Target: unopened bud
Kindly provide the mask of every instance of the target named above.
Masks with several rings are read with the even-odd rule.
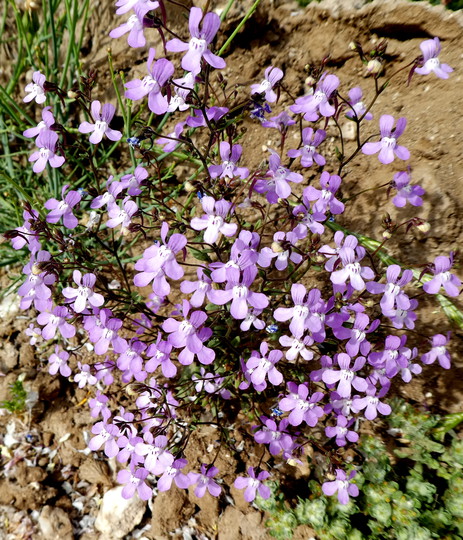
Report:
[[[353,51],[356,51],[357,49],[357,44],[353,41],[351,41],[348,46],[349,49]]]
[[[316,81],[313,76],[309,76],[305,79],[305,83],[307,86],[311,86],[315,85]]]
[[[67,93],[68,98],[72,99],[76,99],[78,94],[74,91],[73,90],[69,90]]]
[[[280,243],[276,242],[274,242],[271,244],[271,248],[274,253],[282,253],[284,250]]]
[[[376,58],[371,60],[370,60],[367,65],[367,70],[368,72],[374,74],[378,74],[382,72],[383,66],[380,60]]]
[[[429,222],[423,220],[422,222],[417,225],[418,230],[419,230],[423,233],[428,233],[431,227],[429,223]]]
[[[392,235],[388,230],[384,230],[386,231],[383,231],[382,236],[384,240],[390,239]]]
[[[184,187],[185,191],[190,192],[196,191],[196,189],[191,182],[187,181],[186,181],[184,185]]]

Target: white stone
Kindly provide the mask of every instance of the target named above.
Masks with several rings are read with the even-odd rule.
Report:
[[[141,521],[145,512],[146,506],[146,501],[142,501],[136,494],[130,499],[124,499],[122,496],[122,486],[118,486],[106,492],[103,498],[99,512],[95,522],[95,528],[102,533],[100,540],[112,540],[121,539],[132,531]]]

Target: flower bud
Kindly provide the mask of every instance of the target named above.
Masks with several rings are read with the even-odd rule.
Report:
[[[367,65],[367,71],[372,74],[378,74],[382,72],[383,66],[381,62],[378,58],[373,58],[375,59],[370,60]]]
[[[423,233],[428,233],[431,227],[428,221],[423,220],[422,222],[417,225],[418,230],[422,232]]]
[[[277,242],[273,242],[271,245],[271,248],[274,253],[282,253],[284,250],[281,244]]]
[[[389,231],[385,230],[384,232],[383,230],[382,236],[384,240],[390,239],[392,235]]]
[[[196,191],[196,189],[194,185],[191,182],[187,181],[186,181],[184,185],[184,187],[185,191],[190,192]]]
[[[68,98],[72,99],[76,99],[77,97],[77,93],[75,91],[71,90],[70,89],[67,93]]]

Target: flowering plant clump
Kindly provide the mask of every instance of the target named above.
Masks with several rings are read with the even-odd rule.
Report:
[[[128,21],[109,33],[115,39],[129,32],[128,45],[144,48],[149,20],[161,36],[164,48],[149,48],[146,77],[127,81],[119,88],[137,119],[122,111],[125,135],[109,126],[118,120],[115,106],[92,98],[93,78],[83,78],[81,91],[72,93],[86,118],[77,126],[60,125],[48,106],[43,109],[41,123],[23,132],[40,148],[30,155],[35,173],[65,170],[61,198],[49,198],[40,209],[26,203],[23,225],[7,233],[15,249],[27,249],[30,257],[19,292],[22,309],[34,308],[36,320],[28,330],[35,344],[48,352],[48,372],[64,377],[93,394],[89,402],[94,424],[88,448],[117,460],[123,497],[151,498],[154,489],[192,488],[197,497],[218,496],[225,491],[216,459],[223,452],[236,452],[237,409],[248,419],[239,429],[256,448],[257,460],[233,481],[248,502],[271,495],[266,483],[275,472],[264,461],[268,449],[275,462],[300,462],[317,431],[316,449],[323,457],[326,476],[322,493],[337,496],[342,505],[358,495],[356,472],[343,455],[358,439],[359,420],[390,415],[387,395],[396,376],[407,383],[422,370],[420,363],[450,368],[449,335],[430,335],[418,326],[420,297],[458,296],[462,284],[453,269],[454,253],[438,255],[421,274],[388,257],[381,248],[401,228],[424,224],[416,217],[397,226],[387,219],[383,241],[374,248],[350,227],[344,215],[350,201],[341,194],[350,181],[343,176],[346,163],[376,154],[385,167],[397,158],[408,162],[411,153],[396,140],[406,141],[406,120],[372,108],[390,82],[378,84],[380,73],[373,74],[374,88],[350,88],[321,65],[306,96],[293,98],[289,109],[267,118],[284,90],[282,69],[267,65],[261,81],[242,89],[228,88],[224,75],[217,71],[227,66],[218,47],[220,17],[193,6],[189,12],[189,30],[167,42],[168,25],[164,1],[118,0],[116,14],[133,12]],[[277,130],[281,142],[253,166],[245,153],[250,142],[238,127],[245,116],[265,130]],[[185,458],[191,432],[207,422],[217,429],[214,457],[195,464]],[[342,117],[356,125],[358,136],[351,148],[344,140],[335,171],[328,165],[327,130]],[[410,62],[411,73],[447,78],[452,68],[439,63],[440,42],[437,37],[423,44],[423,55]],[[391,176],[389,188],[394,191],[393,204],[421,206],[424,189],[410,185],[410,170]],[[23,100],[60,104],[65,91],[36,71]],[[93,183],[84,189],[73,186],[67,158],[72,152],[72,139],[93,172]],[[122,151],[109,170],[93,161],[98,148],[113,144]],[[418,349],[406,334],[410,328],[424,336]],[[364,135],[372,126],[372,110],[379,121],[380,134]],[[78,352],[84,342],[93,353],[88,358]],[[316,171],[317,180],[309,185],[308,168]]]

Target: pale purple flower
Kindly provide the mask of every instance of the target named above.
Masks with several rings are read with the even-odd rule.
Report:
[[[47,312],[43,312],[38,315],[37,320],[38,324],[44,326],[41,333],[43,338],[47,340],[55,338],[56,333],[57,328],[63,337],[68,339],[73,337],[76,332],[75,327],[67,322],[65,320],[71,317],[67,308],[62,306],[56,306],[52,313]]]
[[[87,273],[82,276],[82,273],[78,270],[73,270],[73,279],[79,288],[65,287],[62,292],[64,297],[71,300],[76,299],[72,305],[73,310],[77,313],[82,313],[87,306],[87,302],[93,307],[99,307],[103,305],[104,301],[104,297],[100,294],[93,291],[93,288],[96,282],[96,276],[91,273]]]
[[[251,84],[251,95],[257,93],[261,94],[265,93],[265,101],[272,103],[277,100],[277,96],[273,89],[277,82],[282,79],[283,75],[282,70],[276,67],[271,66],[266,68],[263,80],[258,84]]]
[[[269,499],[271,492],[269,487],[264,485],[263,481],[267,479],[271,474],[266,471],[261,471],[257,477],[253,467],[248,467],[247,471],[248,477],[243,477],[239,476],[235,479],[234,486],[238,489],[245,489],[244,498],[248,503],[253,502],[258,492],[263,499]]]
[[[144,458],[144,467],[150,472],[154,474],[159,475],[165,471],[167,467],[171,466],[174,460],[173,455],[165,449],[168,443],[167,436],[161,435],[154,437],[151,432],[147,432],[144,436],[144,442],[138,443],[135,447],[135,453]]]
[[[89,441],[88,446],[92,451],[98,451],[104,444],[104,452],[108,458],[114,457],[118,454],[119,450],[116,440],[120,433],[119,428],[113,424],[108,424],[105,422],[97,422],[92,428],[92,432],[95,436]]]
[[[347,353],[338,353],[334,358],[341,370],[329,369],[325,370],[322,375],[322,379],[325,383],[330,385],[338,383],[336,391],[342,398],[350,398],[352,386],[357,390],[362,392],[366,390],[368,386],[365,379],[356,375],[356,372],[360,370],[364,365],[366,360],[364,357],[357,357],[352,368],[350,366],[352,359]]]
[[[335,107],[330,104],[329,100],[333,97],[340,82],[337,76],[329,74],[321,78],[314,93],[309,95],[304,96],[297,99],[294,105],[290,106],[290,110],[297,114],[304,113],[304,119],[308,121],[316,121],[319,117],[319,113],[325,117],[330,117],[334,115],[335,111]]]
[[[287,268],[289,260],[298,265],[303,259],[302,255],[292,249],[298,241],[298,237],[292,232],[285,233],[281,231],[277,231],[274,235],[271,247],[264,247],[261,252],[261,256],[259,262],[261,266],[267,267],[271,264],[271,260],[275,258],[275,266],[277,270],[281,271]]]
[[[285,358],[290,362],[295,362],[299,355],[305,360],[309,361],[313,359],[314,353],[307,348],[315,342],[310,336],[306,336],[302,338],[291,337],[284,335],[279,338],[280,344],[285,347],[289,347],[285,354]]]
[[[137,205],[128,195],[122,202],[120,206],[115,203],[108,205],[108,215],[110,219],[107,220],[106,225],[109,228],[114,228],[121,224],[122,230],[127,230],[131,223],[133,215],[139,210]]]
[[[172,349],[172,345],[166,341],[162,340],[162,335],[159,333],[156,343],[151,344],[146,351],[146,355],[149,359],[145,365],[145,370],[149,373],[154,372],[160,365],[164,377],[171,378],[177,374],[177,368],[170,358],[170,354]]]
[[[429,294],[437,294],[442,286],[443,287],[447,295],[454,297],[458,296],[460,292],[459,289],[462,284],[458,277],[449,272],[453,264],[453,252],[450,252],[449,257],[441,256],[436,257],[433,264],[433,270],[434,276],[431,280],[424,283],[423,286],[423,290]]]
[[[97,391],[95,397],[89,400],[90,414],[92,418],[98,418],[100,415],[106,423],[109,418],[110,418],[111,414],[110,410],[107,405],[109,398],[98,390]]]
[[[23,267],[22,271],[27,277],[26,281],[18,288],[18,295],[25,298],[23,298],[20,305],[21,309],[28,309],[33,302],[37,310],[42,311],[46,311],[51,304],[51,290],[49,286],[55,283],[56,279],[56,275],[41,271],[40,264],[50,261],[52,255],[44,249],[36,253],[32,253],[29,262]]]
[[[212,478],[217,475],[219,471],[215,466],[207,466],[206,464],[202,464],[200,469],[200,473],[190,472],[189,477],[191,481],[191,485],[197,484],[196,485],[194,492],[198,498],[202,498],[205,494],[207,490],[212,496],[217,497],[221,494],[221,488]]]
[[[118,15],[124,14],[132,9],[136,10],[139,7],[144,7],[150,10],[156,10],[159,6],[159,2],[156,0],[117,0],[116,4],[115,4],[117,8],[116,13]]]
[[[114,181],[114,177],[111,175],[108,179],[106,183],[107,191],[93,199],[90,206],[93,209],[101,208],[103,205],[108,207],[116,202],[116,199],[119,194],[124,188],[122,182]]]
[[[369,155],[379,153],[379,161],[384,164],[388,164],[394,161],[394,156],[395,156],[402,160],[408,160],[410,157],[410,153],[406,147],[397,144],[397,139],[401,136],[405,129],[407,122],[406,118],[402,117],[398,119],[396,127],[394,129],[394,118],[390,115],[382,115],[379,122],[380,126],[381,141],[377,142],[368,142],[362,145],[362,153]]]
[[[426,75],[430,73],[431,71],[435,73],[438,78],[446,79],[449,77],[449,73],[453,72],[453,68],[444,63],[441,63],[438,57],[441,51],[441,45],[438,37],[434,37],[433,39],[425,40],[420,44],[420,48],[423,54],[423,66],[415,69],[415,72],[419,74]]]
[[[359,493],[358,487],[350,481],[356,476],[356,471],[351,471],[348,478],[345,472],[340,469],[336,469],[336,480],[322,483],[322,490],[325,495],[330,496],[337,492],[338,494],[338,501],[345,506],[349,501],[349,496],[356,497]]]
[[[124,499],[130,499],[137,492],[141,500],[149,500],[153,494],[152,490],[145,481],[149,473],[145,468],[139,468],[133,472],[129,470],[125,469],[119,471],[117,477],[118,482],[125,485],[122,490],[121,494]]]
[[[121,177],[120,182],[122,189],[127,189],[127,193],[131,196],[135,196],[140,195],[142,191],[140,187],[148,177],[149,175],[146,169],[139,164],[135,169],[133,173],[130,173]]]
[[[48,370],[50,375],[56,375],[58,370],[63,377],[69,377],[72,372],[70,368],[67,363],[69,359],[69,353],[63,350],[61,350],[59,346],[55,346],[55,353],[51,354],[48,360],[49,362],[49,366]]]
[[[44,84],[47,78],[39,71],[34,71],[32,78],[32,82],[26,85],[25,90],[27,94],[22,100],[27,103],[35,99],[36,103],[41,104],[45,102],[46,96],[44,88]]]
[[[377,329],[380,323],[379,319],[374,320],[367,330],[367,326],[369,323],[369,317],[364,313],[358,312],[356,315],[351,328],[340,326],[332,329],[335,337],[341,340],[349,339],[346,345],[346,350],[348,355],[353,358],[360,352],[363,355],[367,355],[371,349],[371,345],[366,338],[366,334],[372,332]]]
[[[176,124],[173,132],[169,133],[167,137],[161,137],[155,140],[157,144],[163,147],[163,152],[167,153],[171,153],[181,142],[179,139],[187,122],[180,122]]]
[[[382,284],[374,282],[368,282],[366,285],[366,289],[370,292],[376,294],[383,293],[380,304],[383,314],[388,315],[390,311],[396,307],[399,309],[406,310],[410,308],[410,298],[403,292],[402,288],[412,280],[413,276],[413,272],[407,269],[403,271],[402,277],[399,278],[402,269],[397,265],[390,265],[387,269],[386,274],[387,284]]]
[[[288,420],[291,425],[298,426],[304,421],[311,427],[315,427],[319,420],[324,414],[323,408],[316,404],[325,396],[320,392],[316,392],[311,395],[309,399],[309,389],[307,384],[297,384],[293,382],[289,382],[287,386],[290,393],[281,399],[278,405],[279,409],[285,412],[291,411]]]
[[[144,27],[143,20],[145,16],[152,8],[147,4],[154,4],[158,2],[146,2],[144,3],[138,3],[133,8],[134,12],[125,23],[114,29],[108,34],[112,38],[118,38],[127,33],[129,33],[127,40],[128,46],[135,48],[144,47],[146,44],[146,39],[144,35]]]
[[[214,106],[206,109],[206,117],[204,117],[203,111],[199,110],[193,110],[197,115],[187,117],[186,124],[190,127],[203,127],[207,126],[206,119],[212,123],[216,122],[224,116],[229,110],[229,109],[225,107],[220,107]]]
[[[247,360],[246,367],[251,374],[251,381],[253,384],[258,386],[262,384],[267,377],[269,382],[276,386],[280,385],[283,381],[283,375],[276,369],[275,364],[282,358],[283,354],[281,350],[273,350],[268,352],[269,348],[267,342],[262,342],[260,346],[260,354],[256,351],[252,351],[251,357]]]
[[[173,64],[164,57],[154,62],[155,54],[155,48],[150,48],[147,64],[148,75],[141,80],[137,79],[130,81],[125,84],[126,89],[125,98],[132,100],[139,100],[148,94],[148,106],[151,111],[156,114],[164,114],[167,110],[168,106],[168,102],[166,97],[162,95],[161,90],[173,74],[175,69]]]
[[[23,132],[23,136],[30,138],[38,136],[36,140],[36,144],[39,148],[41,146],[40,141],[41,143],[40,135],[49,130],[55,122],[53,114],[51,111],[51,106],[46,106],[42,111],[42,121],[34,127],[27,129]]]
[[[263,426],[254,426],[254,428],[258,428],[254,434],[255,441],[260,444],[268,444],[270,453],[273,455],[278,455],[283,451],[287,451],[293,449],[293,439],[285,430],[289,424],[288,419],[282,419],[278,426],[273,419],[262,416],[261,419]]]
[[[189,71],[184,77],[177,79],[173,80],[174,85],[174,89],[175,95],[171,97],[168,105],[167,112],[173,112],[177,110],[183,112],[190,108],[190,104],[187,102],[188,96],[193,88],[195,83],[195,75]]]
[[[271,116],[269,120],[265,120],[261,122],[262,127],[278,129],[281,133],[286,133],[290,125],[294,125],[296,123],[294,119],[293,120],[285,110],[276,116],[272,117]]]
[[[43,171],[48,163],[53,168],[59,168],[65,161],[65,157],[56,155],[56,147],[58,140],[58,135],[54,132],[50,130],[43,131],[39,138],[40,146],[38,150],[32,153],[29,158],[29,162],[35,162],[33,166],[33,170],[35,173],[39,173]]]
[[[27,210],[27,209],[23,211],[23,217],[24,221],[22,226],[14,229],[18,234],[11,238],[11,242],[13,249],[17,250],[27,245],[28,250],[32,254],[40,250],[40,246],[41,248],[38,232],[32,229],[32,223],[38,219],[39,215],[37,211],[33,209]]]
[[[101,318],[104,323],[101,334],[95,342],[94,350],[97,355],[101,355],[106,354],[111,344],[116,352],[123,352],[125,340],[117,334],[122,326],[122,320],[115,317],[109,316],[107,318],[103,315]]]
[[[191,378],[195,383],[195,389],[198,394],[203,391],[210,394],[217,394],[224,399],[228,400],[231,396],[229,390],[223,388],[225,378],[210,372],[206,373],[205,368],[201,367],[199,376],[193,374]]]
[[[220,283],[233,281],[238,282],[240,278],[240,272],[246,268],[254,266],[259,259],[259,255],[255,247],[250,245],[245,239],[245,233],[251,234],[251,242],[257,233],[251,233],[248,231],[242,231],[232,246],[230,254],[230,259],[227,263],[216,262],[209,265],[210,269],[213,269],[211,276],[212,280],[216,283]],[[256,246],[259,242],[259,235],[257,235],[257,241]]]
[[[303,179],[302,175],[291,171],[281,165],[281,158],[276,152],[272,151],[269,160],[269,168],[264,177],[255,183],[254,188],[258,193],[265,193],[268,201],[272,204],[277,203],[279,198],[284,199],[288,198],[291,194],[291,188],[288,182],[300,183]]]
[[[258,318],[261,314],[263,310],[261,309],[253,309],[247,313],[247,315],[240,325],[240,329],[243,331],[249,331],[252,325],[256,330],[263,330],[266,325],[263,320]]]
[[[217,305],[222,305],[231,301],[230,313],[234,319],[245,319],[250,309],[248,305],[258,309],[263,309],[267,307],[270,302],[264,293],[258,293],[254,292],[249,289],[257,274],[257,270],[255,266],[248,266],[243,271],[242,280],[232,279],[228,282],[224,291],[212,289],[208,292],[208,297],[211,302]]]
[[[210,278],[205,274],[202,268],[198,268],[197,271],[198,281],[183,280],[180,286],[181,291],[186,294],[194,293],[189,300],[191,305],[194,307],[198,307],[202,306],[205,300],[206,294],[211,290],[212,286],[212,282]]]
[[[362,91],[360,87],[355,87],[348,91],[349,101],[350,107],[346,113],[347,118],[357,119],[361,118],[364,114],[366,110],[366,107],[362,100],[363,95]],[[368,112],[364,117],[365,120],[370,120],[374,117],[371,112]]]
[[[191,483],[190,476],[181,472],[181,471],[188,463],[186,459],[176,459],[171,465],[167,467],[162,475],[158,480],[157,485],[157,489],[161,492],[168,491],[171,487],[173,481],[179,489],[187,489]]]
[[[201,63],[202,57],[210,65],[215,68],[220,69],[224,68],[226,64],[224,60],[210,51],[208,47],[213,40],[220,26],[220,19],[218,15],[214,13],[207,13],[204,17],[201,9],[197,7],[192,7],[190,11],[189,22],[189,28],[191,36],[189,43],[182,42],[177,37],[167,42],[166,49],[173,52],[187,52],[182,59],[181,65],[184,70],[197,74],[201,71]],[[202,19],[202,26],[201,30],[198,28]]]
[[[41,329],[37,327],[34,326],[34,323],[31,323],[27,329],[25,330],[25,334],[30,337],[29,343],[31,346],[35,346],[39,341],[39,344],[42,340]]]
[[[337,175],[330,175],[327,171],[323,171],[320,178],[320,184],[323,190],[319,190],[312,186],[305,187],[303,194],[304,199],[306,199],[311,202],[316,201],[312,208],[315,213],[326,213],[328,209],[332,214],[337,215],[343,213],[345,208],[344,204],[335,197],[335,194],[338,190],[341,184],[341,178]]]
[[[361,266],[359,262],[363,257],[365,253],[362,247],[352,248],[345,245],[340,250],[339,254],[343,267],[342,269],[336,270],[331,273],[330,279],[335,286],[344,286],[349,281],[351,285],[355,290],[360,291],[365,288],[365,280],[368,279],[370,280],[374,278],[374,271],[369,267]],[[362,255],[359,257],[359,253]]]
[[[412,206],[422,206],[423,202],[421,196],[425,194],[425,190],[421,186],[415,185],[410,185],[411,175],[406,171],[400,171],[393,176],[393,187],[397,189],[397,193],[394,197],[392,201],[395,206],[401,208],[405,206],[408,200]]]
[[[349,430],[349,428],[354,422],[353,418],[349,420],[343,415],[339,415],[337,418],[337,426],[327,426],[325,429],[325,433],[328,438],[336,437],[335,441],[338,446],[345,446],[347,443],[347,441],[354,443],[358,441],[359,437],[358,433],[352,430]]]
[[[231,179],[238,175],[242,179],[249,177],[249,170],[244,167],[236,167],[242,153],[242,148],[240,144],[234,145],[230,148],[230,144],[224,140],[220,144],[220,154],[222,161],[222,165],[211,165],[208,169],[212,178],[221,177],[219,178],[227,177]]]
[[[326,161],[324,157],[318,153],[316,148],[326,139],[326,131],[319,129],[316,130],[315,135],[313,128],[304,128],[302,132],[302,138],[303,146],[298,149],[290,149],[287,153],[288,157],[295,158],[301,155],[301,165],[304,167],[311,167],[314,161],[320,166],[325,165]]]
[[[451,358],[449,353],[446,348],[446,346],[450,339],[450,332],[445,336],[441,334],[437,334],[432,337],[432,348],[429,352],[422,355],[421,360],[423,363],[428,365],[434,363],[436,359],[437,359],[441,367],[445,369],[449,369],[450,367]]]
[[[388,387],[383,388],[378,394],[376,388],[369,384],[366,392],[366,396],[362,398],[357,396],[353,398],[352,405],[352,409],[357,413],[361,410],[365,409],[364,416],[371,421],[375,419],[379,413],[383,415],[389,415],[392,411],[391,407],[387,404],[380,401],[387,391]]]
[[[78,363],[78,369],[80,370],[74,377],[74,382],[77,383],[79,388],[82,389],[88,385],[95,385],[97,382],[97,378],[91,373],[91,369],[90,365],[86,364],[82,365],[80,361]]]
[[[205,230],[203,239],[206,243],[211,244],[215,243],[221,233],[228,237],[234,236],[237,231],[237,224],[233,223],[226,223],[225,220],[232,210],[232,203],[223,199],[216,201],[213,197],[205,196],[200,200],[205,214],[200,218],[195,217],[191,221],[191,227],[196,230]]]
[[[92,117],[95,122],[94,124],[86,121],[82,122],[79,127],[79,132],[84,133],[92,133],[89,139],[92,144],[98,144],[102,139],[104,134],[105,136],[112,141],[117,141],[121,139],[122,133],[119,131],[109,128],[109,125],[115,113],[115,108],[112,104],[106,103],[102,108],[100,101],[96,100],[91,103],[91,113]]]
[[[78,226],[78,220],[73,213],[73,208],[81,202],[81,196],[78,191],[70,190],[65,197],[65,193],[69,187],[69,184],[62,187],[62,201],[53,198],[46,201],[44,205],[46,209],[51,210],[47,215],[46,220],[49,223],[57,223],[62,218],[64,226],[71,230]]]
[[[399,308],[388,311],[386,315],[391,321],[394,327],[398,329],[402,329],[405,325],[407,329],[412,329],[415,327],[415,323],[417,316],[414,311],[418,305],[418,301],[414,299],[410,299],[410,307],[407,309],[401,309]]]

